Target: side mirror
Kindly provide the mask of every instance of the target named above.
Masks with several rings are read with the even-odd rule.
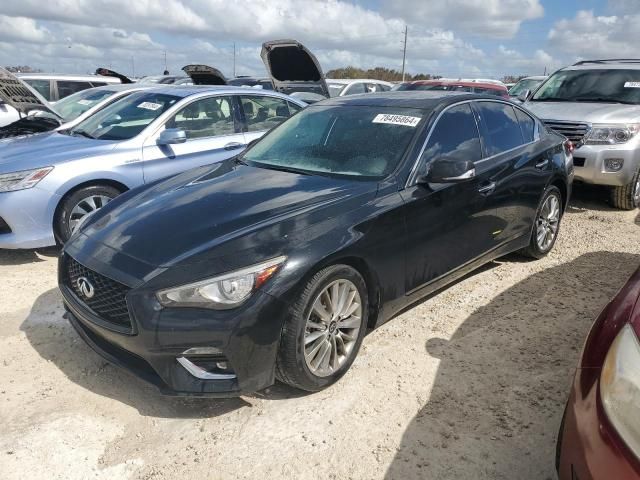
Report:
[[[531,93],[531,91],[527,89],[527,90],[522,91],[517,97],[517,99],[523,103],[526,102],[529,97]]]
[[[167,145],[185,143],[187,140],[186,132],[179,128],[168,128],[161,132],[158,138],[156,143],[159,145]]]
[[[474,178],[476,174],[475,166],[472,162],[464,160],[456,160],[445,158],[437,158],[431,162],[428,172],[419,179],[419,183],[457,183],[467,181]]]

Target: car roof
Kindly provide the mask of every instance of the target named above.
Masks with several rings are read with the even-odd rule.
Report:
[[[222,86],[210,85],[166,85],[150,84],[148,90],[152,90],[153,92],[176,96],[184,98],[194,95],[210,92],[220,92],[232,95],[250,95],[273,96],[289,100],[299,104],[305,103],[281,93],[270,90],[258,89],[250,88],[242,86],[230,86],[226,85]]]
[[[496,96],[476,94],[465,92],[431,91],[394,91],[390,92],[381,92],[335,97],[323,101],[316,104],[322,106],[340,105],[392,107],[414,108],[421,109],[432,109],[439,106],[443,106],[467,100],[488,100],[501,102],[505,102],[505,100]]]
[[[326,83],[348,84],[360,82],[367,82],[376,83],[387,84],[391,85],[391,83],[386,81],[374,79],[359,78],[357,79],[338,79],[326,78]]]
[[[540,76],[531,76],[525,77],[519,80],[519,81],[526,80],[544,80],[549,77],[547,76],[544,75]]]
[[[504,84],[492,83],[487,83],[479,81],[470,81],[442,80],[436,79],[434,80],[417,80],[409,83],[420,85],[447,85],[456,86],[475,87],[484,88],[503,91],[507,88]]]
[[[93,75],[63,74],[49,73],[17,73],[16,76],[25,79],[52,79],[59,80],[82,81],[112,83],[120,83],[119,78],[105,76]]]
[[[140,90],[158,87],[154,84],[141,84],[137,83],[123,84],[116,83],[118,84],[109,84],[104,86],[96,87],[90,90],[104,90],[116,92],[122,91],[135,90]]]

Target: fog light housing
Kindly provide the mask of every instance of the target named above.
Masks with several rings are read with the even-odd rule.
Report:
[[[203,380],[227,380],[236,378],[236,374],[229,366],[229,362],[221,350],[215,347],[193,347],[184,351],[181,356],[176,358],[177,362],[194,377]]]
[[[621,170],[624,164],[624,159],[620,158],[607,158],[604,163],[605,165],[605,169],[608,171],[616,172]]]

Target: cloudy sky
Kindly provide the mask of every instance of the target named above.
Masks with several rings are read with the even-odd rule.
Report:
[[[262,74],[264,70],[259,58],[260,45],[265,39],[294,38],[304,43],[316,53],[324,69],[350,65],[362,67],[384,66],[397,69],[401,67],[403,29],[408,26],[407,70],[412,73],[424,72],[454,77],[463,76],[501,77],[506,74],[541,74],[580,58],[611,57],[638,57],[637,47],[640,37],[640,0],[237,0],[3,0],[0,12],[0,66],[27,65],[47,71],[78,73],[93,72],[97,66],[107,66],[129,75],[158,74],[163,71],[165,51],[169,70],[176,72],[187,63],[205,63],[216,66],[230,77],[233,71],[233,46],[236,42],[236,74]]]

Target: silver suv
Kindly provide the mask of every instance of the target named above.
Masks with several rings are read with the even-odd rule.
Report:
[[[527,99],[524,105],[541,119],[548,127],[564,135],[574,143],[575,180],[587,183],[611,186],[611,203],[617,208],[629,210],[639,207],[640,201],[640,109],[640,59],[617,59],[582,61],[554,73],[531,94],[526,91],[519,97],[523,100]]]

